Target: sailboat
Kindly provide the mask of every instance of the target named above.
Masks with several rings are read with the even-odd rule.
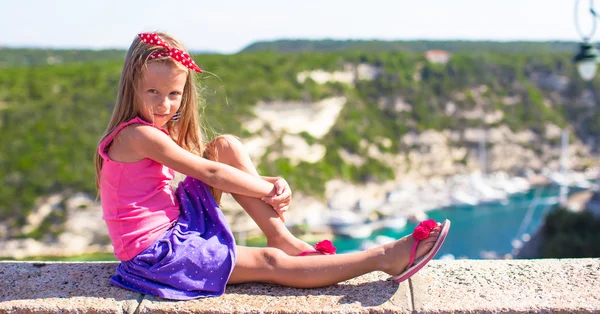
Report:
[[[458,178],[458,184],[456,184],[451,193],[451,198],[454,204],[459,205],[466,205],[475,206],[482,203],[497,202],[506,202],[508,195],[506,191],[494,187],[489,184],[490,179],[487,175],[487,162],[486,141],[485,132],[482,132],[480,139],[478,148],[480,168],[480,173],[475,173],[465,178]]]

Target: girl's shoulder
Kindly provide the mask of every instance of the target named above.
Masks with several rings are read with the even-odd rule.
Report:
[[[116,135],[115,133],[115,138],[120,138],[121,136],[124,140],[128,139],[133,141],[137,140],[141,137],[146,136],[149,132],[153,133],[157,129],[151,125],[144,123],[133,123],[124,126]]]
[[[100,143],[98,149],[99,154],[105,159],[109,159],[114,161],[129,162],[133,162],[138,160],[134,154],[127,153],[132,144],[142,141],[156,135],[156,128],[149,123],[138,117],[136,117],[119,125],[116,129],[106,136]]]

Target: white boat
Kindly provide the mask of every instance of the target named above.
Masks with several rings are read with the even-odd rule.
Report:
[[[464,205],[475,206],[479,204],[479,201],[477,197],[476,197],[472,194],[468,192],[463,188],[456,188],[451,192],[450,197],[452,204],[457,205]]]
[[[471,177],[471,186],[476,196],[480,202],[499,202],[507,199],[507,192],[502,190],[496,189],[487,184],[485,179],[479,175],[475,175]]]
[[[366,240],[362,242],[360,246],[360,250],[364,251],[377,246],[389,243],[396,241],[397,240],[393,238],[388,236],[382,235],[378,235],[372,240]]]
[[[382,222],[382,226],[389,229],[396,230],[400,230],[404,229],[407,224],[407,218],[403,216],[391,216],[393,217],[384,218]]]
[[[525,178],[519,177],[510,177],[504,172],[498,172],[490,175],[487,181],[488,185],[496,189],[501,190],[505,192],[510,195],[520,193],[524,193],[530,190],[530,184]]]
[[[327,216],[328,225],[332,226],[341,225],[346,225],[357,224],[361,223],[366,219],[362,216],[353,211],[347,210],[327,210]]]
[[[589,189],[593,187],[593,185],[590,181],[585,178],[585,174],[570,171],[558,172],[554,172],[546,171],[545,175],[554,183],[558,185],[570,187],[576,187],[584,189]]]
[[[525,193],[531,189],[531,185],[529,181],[525,178],[521,177],[514,177],[510,179],[510,181],[517,189],[518,193]]]
[[[408,214],[408,218],[406,219],[412,223],[418,223],[420,222],[428,219],[428,217],[426,213],[422,211],[413,211],[412,213]]]
[[[399,203],[404,202],[414,196],[414,190],[402,189],[397,189],[391,191],[386,194],[386,201],[389,203]]]
[[[357,239],[362,239],[367,238],[372,235],[373,231],[378,228],[371,222],[363,223],[341,225],[331,225],[332,230],[334,234],[341,236]]]

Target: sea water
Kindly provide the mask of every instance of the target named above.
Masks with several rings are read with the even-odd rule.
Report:
[[[426,212],[428,217],[438,221],[449,219],[451,223],[451,228],[443,246],[435,258],[451,255],[456,258],[480,259],[495,255],[501,257],[507,254],[513,254],[516,247],[527,239],[528,235],[533,235],[542,224],[545,216],[557,203],[560,190],[558,186],[538,186],[525,193],[512,195],[503,203],[496,203],[482,204],[475,206],[452,206]],[[375,231],[368,239],[356,239],[337,237],[333,241],[339,253],[359,250],[362,243],[369,240],[373,241],[376,237],[382,235],[396,239],[411,233],[416,224],[410,222],[401,230],[393,230],[387,229]]]

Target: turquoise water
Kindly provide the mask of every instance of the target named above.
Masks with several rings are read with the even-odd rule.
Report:
[[[429,217],[438,221],[449,219],[452,224],[447,238],[436,258],[450,253],[457,258],[482,259],[481,251],[492,251],[500,255],[510,254],[513,249],[511,241],[525,233],[533,234],[541,224],[545,215],[553,207],[550,203],[559,193],[559,188],[555,186],[535,187],[526,194],[512,195],[506,204],[490,204],[474,206],[453,206],[427,212]],[[335,238],[333,241],[340,253],[357,250],[364,239]],[[375,232],[368,239],[372,240],[378,235],[383,235],[395,238],[399,238],[411,233],[416,224],[408,223],[404,229],[397,231],[386,229]],[[530,221],[527,225],[523,223],[530,207],[534,209],[530,213]]]

